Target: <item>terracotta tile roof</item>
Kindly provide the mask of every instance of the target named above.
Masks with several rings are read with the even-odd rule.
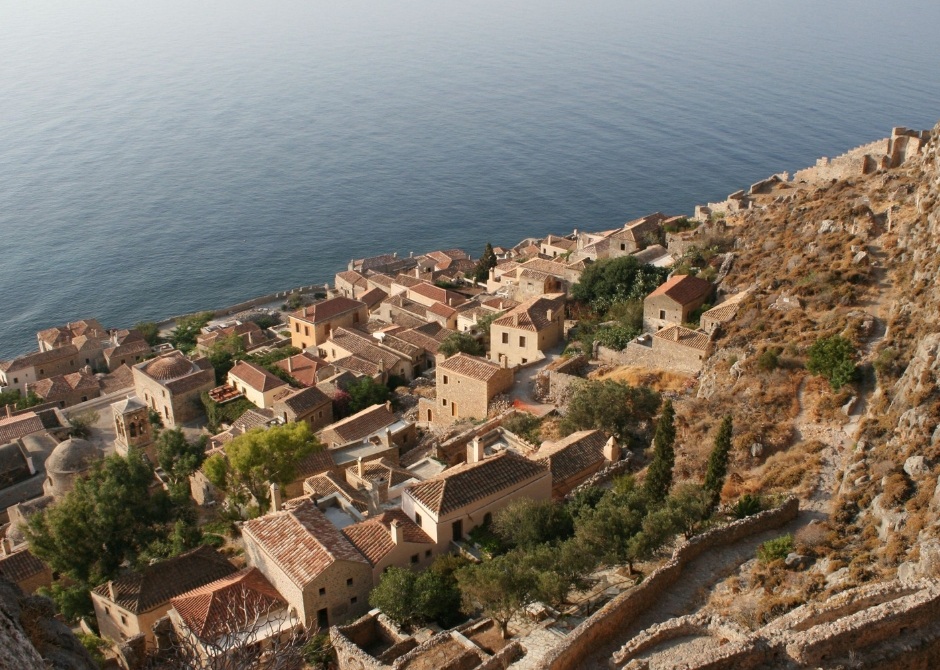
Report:
[[[330,320],[344,314],[361,308],[367,306],[363,302],[341,296],[337,296],[302,308],[290,315],[294,317],[305,321],[314,324]]]
[[[353,286],[364,286],[366,283],[366,277],[354,270],[348,270],[342,272],[336,273],[335,280],[341,280]]]
[[[544,243],[545,245],[563,249],[570,250],[576,247],[577,243],[573,240],[562,237],[555,236],[550,234],[545,238]]]
[[[381,338],[376,340],[384,347],[389,348],[407,358],[412,360],[418,357],[425,349],[420,346],[401,338],[396,334],[385,333]]]
[[[418,278],[410,275],[400,274],[394,279],[394,283],[406,288],[410,288],[419,285],[425,284],[424,280]]]
[[[202,640],[211,640],[233,632],[233,625],[238,626],[257,621],[263,616],[286,606],[286,602],[258,569],[252,567],[194,589],[172,599],[171,603],[188,629]]]
[[[359,294],[356,298],[367,304],[370,309],[381,303],[388,298],[388,293],[380,288],[373,288]]]
[[[371,377],[376,377],[380,375],[384,372],[383,366],[355,355],[341,358],[333,362],[334,367],[342,370],[346,370]]]
[[[151,354],[151,347],[144,339],[127,341],[117,346],[108,348],[104,350],[104,356],[109,361],[114,358],[118,358],[122,356],[131,357],[132,362],[136,362],[135,357],[140,356],[145,356]]]
[[[650,263],[665,256],[669,255],[668,250],[659,244],[654,244],[641,251],[636,252],[632,255],[639,261],[643,263]]]
[[[394,550],[395,546],[391,533],[391,525],[393,521],[397,521],[402,533],[404,542],[418,544],[434,545],[434,541],[400,509],[388,511],[367,520],[353,524],[342,529],[343,533],[356,548],[369,562],[373,567]]]
[[[525,261],[520,267],[524,270],[534,270],[548,274],[560,278],[564,278],[566,268],[563,263],[537,258]]]
[[[95,375],[89,372],[80,371],[66,375],[59,375],[38,381],[34,384],[30,385],[30,389],[45,400],[49,400],[66,396],[75,391],[99,392],[100,388]]]
[[[107,332],[96,319],[78,320],[62,326],[42,330],[37,333],[37,337],[44,343],[53,347],[58,347],[70,343],[73,338],[81,336],[87,336],[100,340],[107,338]]]
[[[701,315],[703,319],[707,318],[724,324],[734,318],[742,301],[746,298],[749,293],[748,291],[743,291],[739,293],[729,297],[723,302],[708,310]]]
[[[613,237],[620,239],[630,239],[638,243],[642,243],[645,235],[658,230],[662,221],[667,218],[659,212],[628,222],[619,230],[614,232]]]
[[[302,389],[289,389],[286,394],[275,401],[284,405],[298,416],[302,416],[306,413],[330,403],[331,399],[324,393],[314,386]]]
[[[381,346],[378,340],[363,332],[344,328],[337,328],[332,333],[326,346],[332,343],[353,355],[380,365],[383,372],[392,369],[405,358],[401,354]]]
[[[281,387],[288,386],[287,382],[281,379],[266,369],[256,364],[246,361],[239,361],[235,365],[229,372],[229,376],[237,379],[243,382],[251,388],[262,393]]]
[[[440,517],[462,508],[496,493],[524,485],[530,481],[549,474],[546,466],[509,451],[504,451],[476,463],[466,463],[447,470],[431,478],[408,487],[405,492]]]
[[[326,472],[335,467],[335,463],[329,450],[325,449],[319,449],[310,454],[297,464],[295,480],[303,479]]]
[[[369,506],[367,494],[354,488],[344,480],[339,478],[333,473],[328,471],[306,478],[303,484],[304,495],[312,496],[316,501],[334,494],[340,495],[360,512],[366,512]]]
[[[398,486],[410,480],[415,478],[414,474],[406,469],[402,468],[398,466],[387,458],[383,457],[379,459],[363,463],[363,478],[372,482],[377,482],[381,480],[387,485],[393,487]],[[349,467],[346,471],[350,471],[357,476],[358,464]]]
[[[409,288],[409,293],[415,293],[431,300],[453,307],[465,303],[467,299],[455,292],[427,283],[420,283]]]
[[[712,290],[712,284],[705,280],[689,275],[674,275],[648,295],[647,298],[664,295],[681,305],[689,304],[707,296]]]
[[[278,361],[274,364],[289,374],[300,383],[306,386],[315,386],[317,382],[316,375],[317,371],[322,368],[331,365],[328,361],[306,352],[301,353]]]
[[[5,372],[11,372],[26,368],[35,367],[57,361],[66,358],[78,355],[78,348],[72,344],[68,344],[48,351],[36,352],[31,353],[6,362],[2,365]]]
[[[390,291],[393,282],[393,278],[387,275],[379,273],[372,273],[366,276],[368,282],[374,285],[387,293]]]
[[[128,573],[116,579],[97,586],[93,592],[136,614],[146,612],[168,602],[174,597],[192,589],[211,582],[235,572],[236,568],[212,548],[207,546],[201,546],[193,550],[148,566],[137,572]],[[114,597],[110,594],[113,588]]]
[[[207,370],[202,370],[171,381],[165,382],[164,386],[173,393],[179,394],[188,392],[198,388],[203,388],[207,391],[215,385],[215,376],[214,372],[211,368]]]
[[[232,427],[238,427],[244,432],[254,428],[267,426],[274,418],[273,410],[257,408],[255,409],[249,409],[232,422]]]
[[[531,456],[535,460],[548,466],[551,470],[553,482],[561,482],[592,468],[598,469],[604,462],[603,450],[608,438],[602,431],[597,430],[577,431],[562,440],[543,444],[539,450]]]
[[[35,412],[28,412],[23,414],[0,418],[0,444],[4,444],[33,433],[41,431],[44,427],[41,419]]]
[[[338,437],[335,441],[344,444],[364,439],[399,421],[398,417],[383,404],[376,404],[325,428],[320,434],[330,437]]]
[[[507,298],[490,298],[483,301],[484,305],[498,311],[502,311],[511,309],[519,305],[517,301]]]
[[[365,563],[365,560],[346,538],[326,517],[309,498],[299,502],[290,509],[286,509],[246,522],[243,527],[243,534],[262,549],[296,586],[302,589],[337,560]]]
[[[709,343],[709,338],[706,333],[676,325],[671,325],[653,334],[653,337],[673,343],[689,347],[703,352],[707,350]]]
[[[563,312],[565,302],[565,294],[547,294],[529,299],[511,310],[499,318],[493,321],[494,325],[510,327],[535,332],[551,326],[553,322],[548,319],[548,310],[552,311],[554,316]]]
[[[454,355],[437,365],[440,369],[481,381],[487,382],[500,372],[502,366],[486,359],[470,355],[462,352]]]
[[[454,332],[435,322],[417,328],[403,329],[396,332],[395,337],[401,341],[408,342],[419,348],[432,354],[436,354],[443,339],[452,332]]]
[[[4,578],[12,582],[17,583],[24,581],[41,573],[49,569],[43,562],[36,557],[27,549],[23,548],[16,551],[6,556],[0,554],[0,577]]]
[[[457,313],[455,309],[439,302],[435,302],[426,309],[429,312],[448,319]]]
[[[102,394],[109,394],[116,391],[133,387],[134,383],[133,374],[131,369],[127,364],[123,364],[112,372],[102,377],[99,382]]]

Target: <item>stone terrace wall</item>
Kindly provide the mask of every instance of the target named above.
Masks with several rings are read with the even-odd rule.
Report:
[[[752,534],[779,527],[795,518],[799,509],[798,500],[794,497],[789,497],[778,507],[706,532],[693,538],[676,549],[668,562],[653,572],[638,586],[616,597],[577,627],[546,659],[544,667],[550,670],[575,670],[581,667],[584,658],[590,655],[599,645],[604,644],[628,626],[642,613],[661,598],[663,592],[680,578],[685,564],[711,549],[735,542]]]
[[[699,351],[680,345],[672,346],[667,342],[657,339],[652,347],[634,342],[629,343],[624,350],[618,351],[602,346],[598,347],[598,359],[607,363],[675,372],[681,374],[693,375],[701,371],[704,361],[698,359]]]

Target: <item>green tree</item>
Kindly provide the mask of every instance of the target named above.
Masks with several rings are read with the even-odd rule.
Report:
[[[83,584],[96,584],[116,575],[122,563],[136,564],[138,556],[153,542],[168,535],[173,518],[169,498],[161,488],[151,491],[153,468],[136,449],[131,449],[126,456],[112,455],[95,464],[88,478],[79,478],[71,492],[48,508],[32,516],[25,531],[32,551],[55,571]]]
[[[587,266],[579,280],[571,289],[574,299],[590,305],[597,312],[603,314],[615,303],[627,300],[642,300],[668,277],[668,270],[641,263],[633,256],[626,256],[613,259],[604,259]]]
[[[723,419],[716,436],[713,448],[708,459],[704,488],[711,495],[712,507],[717,506],[726,477],[729,457],[732,444],[732,438],[733,424],[731,415],[726,415]]]
[[[63,616],[68,622],[75,622],[83,617],[87,617],[93,620],[94,612],[89,586],[83,583],[65,585],[60,581],[55,581],[50,586],[37,589],[37,594],[50,598],[55,604],[57,612]]]
[[[838,390],[844,385],[854,380],[858,374],[855,362],[856,351],[851,341],[841,336],[834,336],[818,339],[809,349],[808,353],[807,368],[811,373],[822,376],[828,380],[833,390]]]
[[[687,539],[698,533],[710,517],[713,509],[711,493],[702,487],[692,483],[685,483],[678,486],[666,501],[665,510],[671,520],[671,524],[675,532],[682,532]]]
[[[510,548],[518,547],[528,549],[544,544],[566,539],[573,534],[573,521],[567,508],[558,502],[550,500],[535,500],[528,498],[516,498],[501,510],[497,512],[493,520],[493,530],[505,543]]]
[[[635,480],[631,477],[624,477],[617,481],[614,488],[606,493],[594,509],[586,509],[579,515],[575,529],[575,540],[582,550],[604,564],[609,565],[627,564],[632,571],[632,556],[629,545],[630,540],[642,530],[643,521],[647,514],[649,506],[649,501],[643,488],[635,486]]]
[[[200,333],[202,328],[207,325],[214,315],[214,313],[210,311],[191,315],[178,319],[175,327],[171,332],[169,340],[177,349],[185,352],[192,351],[195,347],[197,338]]]
[[[135,324],[134,328],[139,331],[149,345],[154,346],[160,342],[159,327],[155,322],[149,321],[142,321]]]
[[[462,332],[453,332],[443,339],[439,347],[439,352],[448,358],[460,352],[475,356],[482,356],[485,352],[482,344],[474,337],[468,333]]]
[[[392,566],[384,573],[378,586],[373,589],[369,597],[369,604],[382,610],[387,616],[400,625],[406,627],[435,621],[448,627],[461,618],[460,609],[461,605],[460,592],[453,572],[446,569],[435,569],[433,564],[430,568],[420,573]]]
[[[372,607],[380,609],[390,619],[400,626],[409,627],[422,620],[416,590],[416,574],[410,570],[392,566],[384,572],[379,583],[369,594],[369,602]]]
[[[497,263],[497,259],[491,243],[487,242],[483,254],[479,260],[474,270],[473,279],[478,282],[486,282],[488,278],[490,269],[496,267]]]
[[[306,423],[288,423],[266,429],[255,428],[237,437],[224,446],[225,456],[215,454],[206,459],[203,470],[210,481],[239,504],[247,504],[253,498],[262,514],[270,507],[270,483],[276,483],[283,488],[295,478],[298,464],[311,453],[323,448]]]
[[[350,414],[354,414],[362,410],[377,404],[382,404],[389,400],[391,396],[391,391],[387,386],[368,377],[364,377],[348,385],[346,391],[349,396],[349,410]]]
[[[79,414],[70,416],[69,421],[70,427],[68,433],[70,437],[76,437],[86,439],[90,436],[92,427],[99,420],[99,414],[93,410],[89,410]]]
[[[156,440],[156,454],[158,463],[165,473],[168,479],[171,497],[176,501],[184,500],[189,498],[189,478],[202,464],[205,458],[205,451],[207,438],[203,436],[193,442],[188,441],[180,429],[172,429],[160,432]]]
[[[490,313],[478,318],[476,328],[482,333],[482,342],[481,344],[484,350],[488,349],[490,344],[490,336],[491,326],[494,321],[504,315],[505,311],[499,311]]]
[[[672,485],[673,471],[675,460],[674,444],[676,435],[674,423],[675,415],[671,400],[666,400],[656,426],[653,443],[653,458],[648,468],[644,485],[645,490],[650,500],[657,503],[665,500]]]
[[[465,610],[469,612],[478,609],[498,623],[504,639],[508,637],[508,625],[513,616],[535,600],[538,587],[538,577],[522,559],[522,553],[511,552],[462,569],[456,574]]]
[[[243,340],[238,334],[234,333],[228,336],[220,338],[213,344],[208,353],[209,362],[215,370],[216,384],[221,384],[225,383],[228,373],[234,366],[237,361],[243,358],[245,353]]]
[[[660,405],[660,395],[647,387],[633,387],[627,384],[611,380],[596,381],[586,380],[576,385],[569,403],[567,413],[562,423],[562,430],[569,434],[578,430],[598,429],[612,433],[622,440],[630,437],[632,429],[636,429],[638,425],[651,419]]]

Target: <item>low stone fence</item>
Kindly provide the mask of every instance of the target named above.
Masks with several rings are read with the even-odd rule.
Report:
[[[654,571],[640,584],[616,597],[582,623],[546,658],[544,667],[550,670],[574,670],[581,667],[585,658],[635,621],[638,616],[660,599],[664,591],[680,578],[685,564],[711,549],[733,543],[752,534],[779,527],[795,518],[799,510],[798,500],[794,497],[789,497],[778,507],[703,533],[676,548],[668,562]]]

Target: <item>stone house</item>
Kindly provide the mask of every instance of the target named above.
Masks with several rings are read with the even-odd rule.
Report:
[[[478,439],[468,445],[468,461],[405,489],[402,496],[402,511],[435,542],[434,553],[447,553],[451,548],[451,542],[464,539],[467,533],[477,526],[488,523],[494,514],[513,500],[524,497],[536,500],[549,500],[553,491],[549,467],[508,450],[484,458],[484,447]]]
[[[300,353],[277,361],[275,365],[287,373],[301,385],[309,387],[313,387],[320,382],[336,374],[336,369],[326,360],[307,352]]]
[[[41,587],[49,587],[52,582],[52,572],[49,567],[29,551],[25,544],[14,548],[10,539],[5,536],[0,542],[0,577],[16,584],[25,594],[31,594]]]
[[[334,286],[337,293],[342,296],[348,298],[357,299],[359,293],[364,292],[368,289],[368,283],[364,275],[354,270],[349,270],[336,273],[334,280]]]
[[[247,568],[171,599],[170,620],[178,635],[187,641],[191,649],[204,659],[229,649],[234,643],[263,649],[299,627],[301,622],[278,592],[257,568]]]
[[[629,222],[609,236],[609,258],[615,258],[628,255],[659,242],[659,238],[662,233],[662,222],[668,217],[658,212]]]
[[[510,390],[514,382],[514,372],[507,368],[505,360],[500,364],[463,353],[459,353],[444,360],[443,355],[439,355],[436,370],[436,398],[432,400],[423,398],[419,402],[419,417],[428,423],[445,426],[464,419],[486,419],[489,404],[493,397]]]
[[[135,329],[122,329],[111,332],[109,340],[102,353],[105,365],[110,373],[124,365],[129,366],[144,360],[152,354],[152,349],[140,332]]]
[[[710,282],[690,275],[674,275],[644,298],[644,329],[648,332],[654,332],[664,327],[674,324],[680,325],[689,321],[694,311],[707,302],[714,288]]]
[[[242,529],[246,554],[250,565],[258,568],[297,613],[306,627],[314,626],[322,630],[342,621],[359,616],[369,609],[368,596],[373,584],[372,567],[349,541],[327,518],[308,497],[290,501],[281,509],[245,523]]]
[[[48,403],[54,403],[63,409],[96,398],[101,395],[99,382],[91,371],[86,365],[84,368],[76,372],[63,375],[56,375],[31,384],[27,384],[27,393],[32,392]]]
[[[84,365],[94,365],[94,355],[83,356],[75,344],[67,344],[56,348],[24,355],[12,360],[0,362],[0,391],[18,390],[25,395],[27,385],[35,383],[40,380],[55,376],[68,374],[79,371]]]
[[[149,565],[138,572],[131,572],[102,584],[90,591],[100,635],[119,643],[141,633],[145,635],[148,646],[154,645],[153,624],[168,613],[173,598],[193,589],[234,573],[237,569],[211,547],[203,546],[166,560]]]
[[[83,319],[60,326],[42,330],[37,333],[38,346],[40,351],[49,351],[73,343],[74,338],[83,337],[100,342],[108,340],[108,334],[105,328],[95,319]]]
[[[598,430],[585,430],[576,432],[558,441],[544,442],[537,451],[529,455],[530,458],[547,466],[551,470],[552,488],[552,498],[561,499],[571,491],[609,463],[620,460],[621,451],[613,437],[608,438],[606,434]]]
[[[387,437],[390,443],[406,450],[414,445],[417,439],[417,431],[414,423],[400,418],[391,410],[390,403],[373,405],[353,415],[334,423],[321,431],[318,435],[319,440],[331,450],[347,445],[369,440],[374,437]]]
[[[381,340],[359,330],[344,328],[338,328],[333,331],[329,340],[322,345],[320,352],[322,356],[339,367],[345,366],[348,362],[344,360],[351,357],[361,359],[373,364],[380,372],[378,380],[384,383],[393,375],[408,380],[414,379],[414,367],[420,356],[421,350],[413,345],[403,342],[396,348],[387,345]],[[368,369],[358,369],[362,372],[368,374]]]
[[[505,359],[510,366],[525,365],[545,358],[544,351],[554,347],[564,339],[564,326],[565,294],[550,294],[533,298],[521,304],[492,322],[490,329],[490,356],[492,360],[499,361]]]
[[[652,347],[658,367],[688,374],[693,374],[701,369],[710,352],[710,343],[708,335],[702,331],[689,329],[682,326],[674,325],[663,329],[653,334],[652,339]]]
[[[701,317],[700,324],[701,329],[710,336],[722,325],[731,321],[735,318],[742,301],[749,295],[749,291],[743,291],[727,298],[721,303],[703,313]]]
[[[227,383],[242,392],[247,399],[259,408],[266,409],[272,407],[276,396],[289,387],[286,382],[266,369],[256,364],[243,360],[237,362],[228,373]]]
[[[332,399],[315,386],[302,389],[285,388],[276,395],[271,408],[276,416],[280,417],[286,422],[306,422],[313,433],[333,422]]]
[[[174,350],[150,360],[135,365],[131,368],[134,380],[135,394],[152,409],[160,414],[166,428],[173,428],[197,418],[203,414],[201,394],[215,388],[215,372],[206,358],[191,360],[185,357],[181,352]]]
[[[434,552],[434,541],[400,509],[382,512],[382,513],[360,522],[344,527],[342,532],[350,542],[366,559],[372,568],[373,584],[377,586],[386,569],[391,566],[414,570],[426,568],[432,561]]]
[[[577,248],[577,244],[576,240],[549,234],[540,244],[540,253],[553,258],[567,254],[573,251]]]
[[[367,324],[369,317],[368,307],[365,302],[342,296],[337,296],[300,309],[290,314],[288,318],[292,346],[302,349],[320,346],[327,341],[334,329],[360,326]]]

